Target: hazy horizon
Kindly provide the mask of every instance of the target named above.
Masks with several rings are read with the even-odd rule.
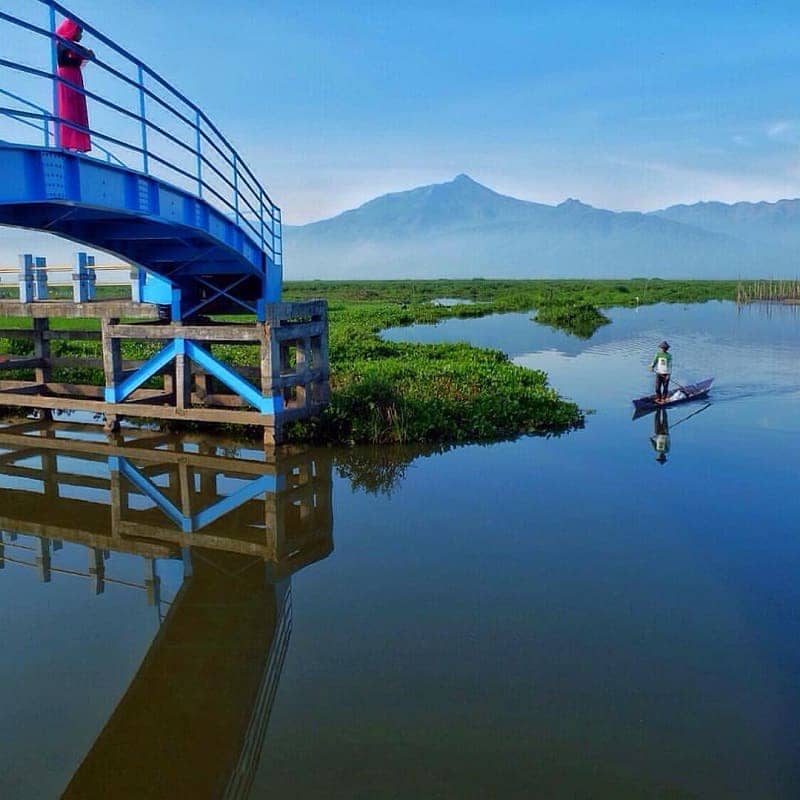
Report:
[[[419,191],[452,187],[457,187],[461,178],[463,184],[482,190],[483,194],[525,204],[530,203],[547,208],[556,208],[575,200],[599,212],[610,212],[614,214],[637,213],[649,216],[671,211],[675,206],[653,209],[643,212],[633,209],[606,209],[587,203],[578,197],[569,196],[556,203],[543,203],[540,199],[519,197],[508,195],[482,183],[466,173],[462,172],[448,180],[427,185],[402,188],[374,197],[368,198],[361,204],[299,226],[288,225],[286,264],[288,278],[302,279],[320,277],[307,255],[293,263],[294,232],[310,230],[317,224],[346,220],[349,215],[360,213],[366,207],[394,200],[405,201]],[[19,253],[27,252],[46,257],[51,265],[71,265],[75,251],[83,249],[100,254],[100,263],[111,265],[121,262],[116,258],[42,232],[0,226],[0,267],[16,267]],[[467,242],[471,234],[466,227],[459,233],[449,235],[450,241],[444,251],[438,250],[439,257],[444,259],[437,274],[449,277],[453,276],[454,265],[446,263],[456,258],[455,253],[464,250],[464,276],[474,277],[477,273],[488,278],[494,276],[491,270],[485,272],[469,263],[469,246]],[[336,269],[353,268],[354,274],[363,269],[364,252],[360,252],[357,259],[352,258],[354,242],[359,252],[365,249],[357,245],[358,237],[356,233],[356,238],[348,243],[350,254],[346,249],[339,254],[340,263]],[[684,255],[684,262],[677,267],[680,271],[676,276],[685,277],[692,271],[692,264],[704,255],[699,245],[694,245]],[[578,277],[583,273],[574,271],[570,261],[565,258],[561,272],[555,262],[551,272],[541,276],[534,270],[530,277],[552,277],[562,273],[565,277]],[[316,244],[312,250],[311,261],[318,257],[321,262],[326,260],[322,253],[327,249],[331,252],[329,243],[325,245]],[[369,253],[369,246],[375,247],[375,230],[368,232],[362,230],[362,242]],[[372,258],[376,263],[382,263],[385,270],[392,261],[377,247]],[[523,256],[518,256],[517,277],[525,277],[525,261]],[[511,235],[501,233],[494,248],[503,250],[506,245],[505,238]],[[6,284],[16,282],[13,275],[0,276],[0,283]],[[776,201],[751,201],[743,200],[738,203],[765,203],[772,206]],[[704,203],[723,203],[715,200],[685,204],[689,207]],[[418,250],[416,255],[409,255],[406,260],[412,262],[420,256]],[[571,234],[580,238],[584,233],[577,228]],[[480,224],[476,223],[474,234],[481,233]],[[609,273],[608,277],[624,277],[620,273]],[[431,245],[430,259],[436,251],[435,245]],[[718,264],[722,275],[728,267]],[[401,276],[406,277],[419,277],[412,272]],[[797,198],[780,198],[779,200],[791,201]],[[393,244],[390,250],[397,251],[397,244]],[[519,239],[521,231],[513,235]],[[624,250],[620,261],[624,263]],[[381,277],[392,277],[391,273]],[[404,263],[401,258],[396,264]],[[383,236],[378,232],[378,240]],[[665,244],[670,244],[668,236]],[[517,241],[518,248],[523,246]],[[507,273],[504,277],[513,277]],[[531,258],[532,265],[536,259]]]
[[[250,0],[152,2],[111,4],[97,0],[71,0],[69,7],[152,66],[203,107],[238,148],[293,225],[328,218],[387,192],[442,182],[463,171],[502,194],[554,205],[570,196],[602,209],[647,211],[695,201],[770,201],[800,195],[800,117],[795,110],[800,18],[794,5],[780,0],[767,4],[692,3],[644,4],[614,0],[601,4],[575,0],[541,6],[518,0],[501,0],[488,6],[475,0],[394,3],[347,0],[334,4],[297,2],[263,5]],[[31,14],[31,0],[5,0],[6,12]],[[91,65],[86,70],[87,88],[93,80]]]

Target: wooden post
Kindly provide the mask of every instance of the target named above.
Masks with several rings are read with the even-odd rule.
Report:
[[[295,371],[302,381],[296,387],[296,401],[299,406],[304,407],[307,405],[309,399],[308,394],[308,385],[310,361],[312,356],[311,352],[310,341],[309,337],[301,337],[296,342],[296,366]]]
[[[116,318],[103,318],[101,325],[101,336],[106,387],[112,390],[114,404],[117,400],[116,395],[117,388],[122,376],[121,340],[113,336],[113,329],[120,321]],[[119,421],[116,414],[112,412],[106,412],[105,419],[105,431],[112,432],[119,429]]]
[[[35,381],[42,386],[51,381],[51,355],[50,340],[46,337],[46,333],[49,329],[49,318],[33,318],[34,341],[34,358],[39,359],[42,363],[35,368]],[[39,419],[52,420],[52,410],[49,409],[37,409]]]
[[[211,381],[211,376],[206,373],[203,369],[193,365],[191,374],[197,399],[200,401],[201,405],[206,405],[206,400],[211,391],[212,386]],[[206,350],[210,353],[211,349],[209,344],[209,346],[196,342],[196,346]]]
[[[281,346],[271,324],[259,324],[260,342],[260,356],[261,390],[263,395],[267,397],[282,396],[282,386],[280,377],[281,369]],[[282,435],[282,426],[279,414],[274,414],[270,422],[266,423],[264,427],[264,447],[271,447],[281,443]]]
[[[330,394],[329,386],[328,344],[326,335],[311,337],[312,361],[312,367],[319,372],[319,382],[314,388],[312,401],[314,405],[323,405],[328,403]]]
[[[175,403],[178,414],[185,414],[186,410],[191,404],[190,398],[191,390],[191,370],[185,353],[179,353],[175,359]]]
[[[51,377],[50,360],[50,340],[45,338],[45,334],[49,329],[49,319],[45,318],[36,318],[33,320],[34,342],[34,358],[42,360],[43,364],[35,369],[35,379],[38,383],[43,384],[49,382]]]

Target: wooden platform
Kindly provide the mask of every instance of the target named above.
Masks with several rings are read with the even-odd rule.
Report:
[[[114,430],[122,417],[162,421],[262,426],[266,443],[279,443],[286,422],[320,414],[329,400],[327,305],[324,301],[271,304],[264,323],[242,323],[199,321],[187,324],[153,319],[154,306],[116,301],[81,303],[46,301],[23,304],[2,300],[0,314],[31,317],[32,325],[25,329],[0,329],[0,339],[31,342],[29,353],[0,355],[0,373],[9,379],[0,380],[0,406],[39,409],[46,415],[59,410],[86,411],[104,415],[107,429]],[[50,319],[56,316],[100,318],[101,329],[51,330]],[[62,369],[102,371],[104,385],[58,381],[52,378]],[[58,355],[61,342],[97,342],[95,355]],[[126,348],[149,356],[143,359],[124,359]]]

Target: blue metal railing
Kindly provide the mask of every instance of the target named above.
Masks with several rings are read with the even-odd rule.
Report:
[[[44,147],[59,146],[59,125],[63,123],[92,136],[93,147],[106,156],[107,161],[129,166],[133,164],[145,174],[163,177],[204,199],[230,217],[260,248],[276,266],[282,266],[282,236],[281,213],[240,155],[202,110],[146,64],[54,0],[35,0],[49,12],[47,27],[0,10],[0,40],[7,39],[1,34],[4,22],[17,32],[49,43],[52,65],[50,70],[0,57],[0,76],[7,70],[22,87],[16,93],[0,87],[0,93],[21,106],[0,106],[0,116],[42,131]],[[91,62],[110,82],[109,91],[94,91],[74,84],[55,73],[57,43],[73,44],[56,35],[57,14],[75,21],[101,52]],[[56,94],[59,83],[81,92],[91,104],[91,117],[102,117],[102,121],[84,127],[56,115]],[[53,104],[52,112],[29,98],[42,97],[42,84],[50,85]],[[132,101],[125,106],[119,99],[124,92],[132,93]],[[110,58],[119,61],[119,66],[109,63]]]
[[[10,92],[0,88],[0,94],[5,96],[39,112],[31,116],[36,119],[42,119],[41,125],[31,121],[25,113],[15,109],[0,107],[0,113],[13,118],[22,124],[42,131],[44,139],[44,147],[50,147],[55,134],[51,129],[52,114],[48,110]],[[103,153],[109,163],[115,163],[121,167],[127,165],[107,149],[95,143],[93,147]]]

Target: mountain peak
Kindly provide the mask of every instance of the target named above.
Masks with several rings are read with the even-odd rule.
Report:
[[[453,184],[478,184],[475,180],[465,173],[459,173],[452,181]]]
[[[576,198],[568,198],[561,203],[560,203],[558,207],[568,209],[588,209],[593,208]]]

